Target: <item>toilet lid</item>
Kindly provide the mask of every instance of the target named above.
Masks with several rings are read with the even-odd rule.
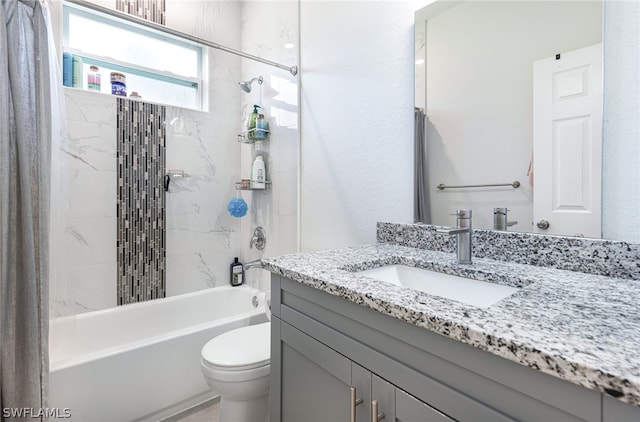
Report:
[[[218,336],[206,343],[202,350],[202,358],[208,365],[228,370],[241,370],[257,368],[258,367],[268,365],[270,361],[270,323],[263,323],[231,330]]]

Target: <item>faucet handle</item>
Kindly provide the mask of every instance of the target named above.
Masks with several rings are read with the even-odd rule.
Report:
[[[448,215],[455,216],[459,219],[462,218],[468,219],[472,218],[472,210],[470,209],[457,209],[455,213],[450,214]]]
[[[472,218],[472,210],[470,209],[457,209],[455,215],[459,218],[464,218],[468,219]]]
[[[255,244],[257,250],[263,250],[266,244],[266,236],[263,227],[259,226],[254,229],[253,235],[250,241],[250,250]]]
[[[467,233],[471,230],[467,227],[440,227],[436,229],[436,233],[446,234],[451,235],[455,235],[465,233]]]

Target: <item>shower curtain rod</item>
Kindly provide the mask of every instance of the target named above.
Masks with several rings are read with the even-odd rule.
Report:
[[[197,37],[139,18],[83,0],[64,0],[67,2],[134,23],[165,33],[182,38],[233,54],[256,61],[272,66],[289,71],[294,77],[298,72],[298,66],[288,66],[234,49]]]

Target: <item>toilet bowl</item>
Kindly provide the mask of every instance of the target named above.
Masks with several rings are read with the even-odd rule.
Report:
[[[263,323],[229,331],[218,336],[206,343],[202,350],[201,357],[201,366],[204,377],[209,386],[221,396],[219,422],[269,422],[269,385],[270,363],[270,323]]]

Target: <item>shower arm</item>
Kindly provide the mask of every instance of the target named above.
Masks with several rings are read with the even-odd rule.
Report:
[[[83,0],[66,0],[64,1],[70,3],[124,20],[158,31],[205,45],[212,48],[230,53],[288,71],[293,76],[297,75],[298,71],[298,66],[288,66],[266,59],[237,50],[197,37],[149,21],[108,8]]]

